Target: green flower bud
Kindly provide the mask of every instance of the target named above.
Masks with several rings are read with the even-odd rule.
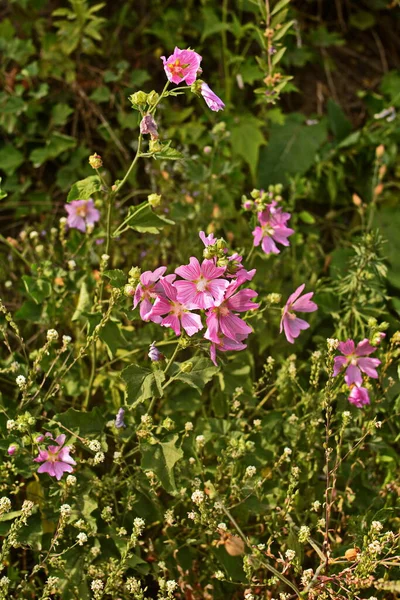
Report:
[[[162,196],[155,193],[148,195],[148,201],[150,205],[154,208],[160,205]]]
[[[281,184],[276,184],[275,187],[275,191],[277,194],[281,194],[283,190],[283,185]]]
[[[185,373],[189,373],[192,371],[193,367],[193,363],[189,361],[186,362],[182,364],[181,365],[181,371]]]
[[[250,192],[250,196],[254,199],[259,198],[260,196],[260,191],[258,189],[254,189]]]
[[[144,92],[140,90],[129,97],[129,99],[133,105],[142,106],[140,105],[145,105],[147,102],[148,95]]]
[[[147,96],[147,102],[149,106],[153,106],[157,103],[159,99],[159,95],[156,91],[152,90]]]
[[[149,148],[150,152],[154,153],[159,152],[162,150],[162,144],[157,140],[159,139],[151,139],[149,142]]]
[[[218,250],[225,250],[223,249],[227,248],[227,244],[225,240],[223,238],[219,238],[221,239],[218,239],[216,245]]]

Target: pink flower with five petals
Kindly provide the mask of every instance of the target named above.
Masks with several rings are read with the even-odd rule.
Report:
[[[94,225],[100,218],[100,213],[94,206],[94,202],[91,198],[87,200],[76,200],[64,205],[64,207],[68,214],[67,221],[68,226],[71,228],[77,229],[82,232],[86,232],[87,225]]]
[[[175,47],[173,54],[167,58],[164,56],[160,57],[163,62],[165,72],[169,81],[175,84],[180,84],[183,80],[188,85],[192,85],[196,79],[202,58],[198,53],[190,49],[182,50],[177,47]]]
[[[185,280],[183,281],[176,281],[174,284],[178,292],[178,301],[187,306],[191,305],[195,308],[206,309],[212,307],[215,303],[223,301],[224,293],[229,284],[228,280],[219,278],[225,271],[225,267],[216,267],[214,261],[207,259],[200,264],[196,257],[191,257],[189,264],[178,267],[174,272]]]
[[[177,297],[177,290],[174,285],[164,279],[160,282],[165,294],[157,298],[151,311],[147,316],[151,321],[155,317],[162,326],[171,327],[177,336],[181,334],[181,325],[188,335],[192,336],[203,328],[203,324],[199,315],[191,313],[188,307],[181,303]],[[164,316],[160,323],[158,318]]]
[[[65,442],[66,437],[63,433],[54,440],[49,432],[46,436],[55,441],[57,445],[50,445],[44,450],[40,450],[38,456],[33,460],[36,462],[43,463],[38,469],[38,473],[47,473],[51,476],[56,477],[57,480],[60,480],[65,472],[69,473],[73,472],[73,467],[71,466],[76,464],[76,462],[69,454],[71,450],[71,446],[63,446]]]
[[[355,384],[360,387],[362,383],[362,376],[361,371],[369,377],[378,378],[376,367],[380,365],[381,361],[376,358],[369,358],[369,356],[377,349],[370,344],[368,339],[362,340],[356,347],[353,340],[349,339],[345,342],[340,342],[338,346],[339,350],[344,356],[338,356],[334,358],[334,368],[333,377],[337,376],[342,369],[346,367],[345,380],[348,385]]]
[[[305,284],[301,284],[292,295],[290,295],[283,310],[280,326],[280,333],[283,329],[287,339],[290,343],[294,343],[295,338],[299,336],[301,331],[310,327],[310,325],[305,321],[296,316],[296,311],[301,312],[314,312],[319,308],[311,299],[313,296],[313,292],[301,295],[305,287]]]
[[[294,233],[294,230],[286,226],[287,221],[292,217],[289,213],[282,212],[282,208],[276,208],[276,201],[266,206],[263,212],[258,213],[258,220],[261,226],[257,226],[252,233],[254,237],[254,246],[259,246],[261,242],[262,250],[267,254],[273,253],[277,254],[281,253],[275,243],[279,243],[285,246],[290,246],[289,242],[287,238]]]
[[[163,289],[159,281],[160,277],[162,277],[166,270],[166,267],[160,267],[153,272],[151,271],[146,271],[140,275],[140,282],[137,287],[134,296],[133,308],[135,308],[141,301],[140,310],[140,315],[143,320],[149,320],[147,315],[153,308],[152,300],[156,299],[160,293],[163,293]]]

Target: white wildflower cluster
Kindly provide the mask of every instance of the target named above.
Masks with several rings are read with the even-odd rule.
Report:
[[[227,531],[227,527],[225,523],[222,522],[218,524],[217,527],[218,530]]]
[[[52,342],[57,341],[59,336],[58,332],[54,329],[50,329],[47,331],[47,335],[46,335],[48,342]]]
[[[383,527],[382,523],[379,521],[372,521],[371,525],[371,529],[372,531],[377,533],[381,531],[382,531]]]
[[[93,463],[94,465],[101,464],[105,459],[105,454],[102,452],[97,452],[93,458]]]
[[[175,522],[174,513],[173,514],[173,509],[169,509],[165,512],[164,517],[165,521],[168,526],[173,526]]]
[[[83,546],[88,540],[87,536],[84,532],[80,532],[77,536],[77,543],[81,546]]]
[[[301,579],[301,582],[303,586],[307,586],[310,582],[314,575],[314,573],[313,569],[310,568],[303,571]]]
[[[219,570],[214,573],[214,578],[221,580],[225,579],[225,574],[220,570]]]
[[[368,550],[370,554],[375,556],[376,555],[381,554],[383,550],[382,546],[379,542],[378,540],[375,540],[368,545]]]
[[[204,435],[199,435],[197,436],[196,437],[196,445],[200,448],[202,448],[203,447],[205,443],[205,439]]]
[[[285,551],[285,558],[290,562],[295,558],[296,554],[297,553],[293,550],[289,549]]]
[[[317,521],[317,527],[323,530],[324,530],[326,526],[326,522],[325,518],[322,518]]]
[[[195,520],[196,518],[196,513],[193,511],[191,511],[187,513],[188,518],[192,520]]]
[[[254,419],[253,422],[253,426],[258,429],[261,425],[262,422],[261,419]]]
[[[69,270],[72,271],[74,271],[76,267],[76,263],[75,260],[71,259],[67,261],[67,265]]]
[[[193,502],[197,505],[199,505],[203,503],[205,498],[204,494],[201,490],[197,490],[193,492],[191,498]]]
[[[244,600],[255,600],[255,599],[254,595],[248,592],[244,594]]]
[[[0,578],[0,591],[3,595],[4,599],[5,598],[9,597],[6,595],[8,592],[8,587],[10,583],[10,579],[8,577],[4,576]]]
[[[32,514],[34,508],[34,504],[32,501],[26,500],[23,503],[21,510],[22,516],[21,514],[21,519],[26,525],[26,521],[28,517]]]
[[[94,595],[94,600],[99,600],[97,599],[101,598],[103,592],[104,584],[101,579],[94,579],[91,583],[91,590],[93,591]]]
[[[133,525],[134,533],[136,536],[140,536],[142,533],[145,527],[145,521],[141,518],[135,518],[133,522]]]
[[[247,478],[251,478],[255,475],[257,470],[255,466],[249,466],[246,468],[245,475]]]
[[[26,380],[25,376],[21,375],[20,375],[16,377],[16,383],[18,387],[22,390],[25,389],[26,385]]]
[[[345,411],[342,413],[342,417],[343,425],[346,426],[351,420],[351,415],[350,411]]]
[[[310,530],[308,526],[303,525],[303,526],[300,527],[298,534],[298,539],[300,543],[306,543],[310,536]]]
[[[68,504],[63,504],[60,508],[60,512],[62,517],[66,518],[70,516],[72,512],[72,509],[70,505]]]
[[[99,441],[97,440],[92,440],[88,441],[87,445],[90,450],[94,452],[97,452],[101,450],[101,445]]]
[[[188,432],[193,430],[193,423],[189,421],[185,423],[185,431]]]
[[[279,595],[279,600],[289,600],[291,596],[289,593],[285,593],[281,592]]]
[[[152,427],[153,423],[153,420],[151,416],[147,414],[141,416],[141,422],[144,426],[148,428]]]
[[[67,486],[72,487],[76,486],[77,480],[76,476],[72,475],[68,475],[66,479],[66,482]]]
[[[0,500],[0,516],[10,511],[12,506],[11,503],[10,499],[7,497],[1,497]]]
[[[313,511],[316,512],[318,512],[321,506],[321,502],[317,500],[313,502],[311,506]]]
[[[113,510],[111,506],[108,506],[104,507],[101,513],[101,518],[105,521],[109,523],[112,521],[113,517]]]
[[[339,343],[339,340],[335,338],[328,338],[327,341],[328,351],[331,352],[335,351],[338,347]]]
[[[129,593],[133,594],[138,595],[143,593],[141,582],[137,579],[133,577],[129,577],[126,582],[126,588]]]

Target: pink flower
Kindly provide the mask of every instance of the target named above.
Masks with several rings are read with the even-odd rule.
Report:
[[[248,346],[239,341],[235,341],[224,336],[221,336],[218,343],[212,342],[210,348],[210,357],[213,363],[217,366],[216,354],[217,350],[224,352],[231,351],[239,351],[244,349]]]
[[[43,463],[38,469],[38,473],[47,473],[51,476],[55,477],[59,481],[65,472],[71,473],[76,462],[69,454],[72,448],[68,446],[63,447],[66,437],[63,433],[54,440],[58,445],[49,445],[46,450],[40,450],[38,456],[33,460],[36,462]],[[50,433],[45,435],[54,441]]]
[[[181,325],[188,335],[192,336],[203,328],[200,315],[190,313],[189,308],[193,308],[192,304],[188,308],[178,300],[177,293],[177,289],[170,283],[164,279],[161,283],[165,293],[164,297],[160,296],[156,299],[155,303],[148,317],[151,321],[155,316],[159,323],[159,317],[166,315],[161,321],[161,325],[167,327],[171,327],[177,336],[181,334]]]
[[[163,294],[163,289],[159,281],[160,277],[165,273],[167,267],[160,267],[153,272],[151,271],[147,271],[141,274],[140,278],[140,282],[137,287],[134,296],[133,306],[135,309],[139,302],[141,302],[140,311],[140,315],[143,320],[149,320],[147,315],[151,311],[153,306],[151,300],[155,300],[161,292]]]
[[[252,328],[247,325],[244,321],[234,313],[245,312],[256,309],[259,305],[251,301],[257,294],[257,292],[248,288],[235,293],[241,283],[236,281],[230,284],[226,291],[222,302],[216,302],[214,306],[208,311],[206,316],[207,330],[204,337],[217,345],[221,343],[221,339],[223,336],[235,342],[241,342],[252,332]]]
[[[198,53],[190,49],[184,50],[175,47],[174,53],[166,59],[164,55],[161,57],[168,80],[173,83],[178,84],[184,81],[188,85],[192,85],[196,79],[202,58]]]
[[[225,267],[216,267],[213,260],[204,260],[201,265],[196,257],[191,257],[189,264],[178,267],[174,272],[186,281],[176,281],[174,284],[178,292],[178,301],[187,306],[192,305],[197,308],[206,309],[223,300],[224,293],[229,284],[227,280],[219,278],[225,271]]]
[[[13,456],[15,453],[17,449],[17,446],[13,444],[11,444],[8,448],[7,452],[9,456]]]
[[[344,356],[338,356],[334,358],[334,368],[333,377],[337,376],[342,369],[346,367],[345,380],[348,385],[355,384],[360,387],[362,383],[362,376],[361,371],[365,373],[368,377],[378,378],[378,374],[375,368],[380,365],[380,360],[376,358],[367,358],[377,349],[371,345],[367,339],[362,340],[356,347],[354,341],[349,339],[345,342],[340,342],[338,346],[339,350]]]
[[[85,233],[87,225],[94,225],[100,218],[100,213],[94,206],[94,202],[91,198],[87,200],[74,200],[64,206],[68,214],[67,223],[70,228],[74,228]]]
[[[360,386],[354,385],[351,390],[350,394],[347,400],[358,408],[362,408],[365,404],[366,405],[370,404],[370,400],[368,390],[365,388]]]
[[[208,107],[212,110],[216,112],[224,109],[225,105],[221,99],[215,94],[204,81],[201,85],[200,92],[204,99]]]
[[[289,242],[287,238],[294,233],[293,229],[287,227],[286,223],[292,216],[288,213],[284,213],[280,207],[276,208],[276,202],[274,201],[266,207],[264,211],[258,214],[258,219],[261,226],[257,226],[252,233],[254,237],[254,246],[259,246],[261,242],[263,251],[267,254],[273,253],[277,255],[280,251],[275,242],[282,244],[284,246],[290,246]]]
[[[158,138],[158,132],[157,125],[154,119],[151,114],[146,114],[142,119],[140,123],[140,133],[144,135],[146,134],[150,134],[153,140]]]
[[[207,237],[205,233],[206,232],[200,231],[199,234],[199,236],[205,247],[207,247],[211,245],[214,245],[217,241],[217,237],[216,239],[213,233],[210,233]]]
[[[313,292],[300,296],[305,287],[305,284],[301,284],[292,295],[290,295],[282,312],[282,316],[280,326],[280,333],[283,329],[287,339],[290,343],[294,343],[294,339],[300,335],[300,331],[309,328],[309,324],[296,316],[295,311],[304,312],[314,312],[319,308],[311,299],[313,296]]]

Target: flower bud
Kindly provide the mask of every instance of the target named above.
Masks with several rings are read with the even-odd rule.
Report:
[[[101,156],[96,153],[95,153],[89,157],[88,161],[90,165],[93,169],[97,169],[101,168],[103,164]]]
[[[156,91],[152,90],[147,96],[147,102],[149,106],[153,106],[157,103],[159,99],[159,95]]]
[[[130,297],[134,296],[135,292],[135,288],[131,285],[130,284],[126,284],[124,287],[124,293],[125,295]]]
[[[150,152],[154,153],[159,152],[162,150],[162,144],[157,140],[159,139],[150,139],[149,146],[149,148]]]
[[[187,361],[181,365],[181,371],[185,373],[189,373],[192,371],[193,367],[193,363],[189,361]]]
[[[248,199],[246,199],[243,203],[243,208],[248,211],[253,209],[254,203],[252,200]]]
[[[357,557],[360,552],[359,548],[349,548],[345,553],[345,558],[349,561],[354,561]]]
[[[254,199],[259,198],[260,196],[260,191],[256,189],[254,189],[250,192],[250,196]]]
[[[148,195],[148,201],[151,207],[152,206],[154,208],[160,205],[161,199],[162,196],[155,193]]]
[[[377,158],[381,158],[383,155],[385,151],[385,149],[384,145],[380,144],[376,149],[375,153]]]
[[[129,98],[132,104],[140,106],[141,105],[145,105],[147,102],[148,95],[144,92],[140,90],[140,91],[137,92],[131,95]]]
[[[164,359],[164,355],[159,351],[154,342],[150,345],[149,349],[148,356],[152,362],[158,362]]]
[[[17,446],[15,444],[11,444],[8,448],[7,453],[9,456],[13,456],[15,453],[17,449]]]

